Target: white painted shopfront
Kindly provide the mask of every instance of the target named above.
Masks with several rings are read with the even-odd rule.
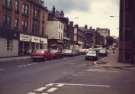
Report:
[[[29,54],[32,50],[39,49],[43,49],[47,48],[47,43],[48,45],[47,40],[47,38],[45,38],[34,36],[22,34],[20,34],[19,50],[19,54],[21,55],[25,55]]]

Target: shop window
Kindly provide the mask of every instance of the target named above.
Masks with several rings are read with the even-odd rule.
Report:
[[[7,40],[7,50],[12,50],[13,48],[13,40]]]

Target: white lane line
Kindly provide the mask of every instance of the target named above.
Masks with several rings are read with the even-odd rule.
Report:
[[[46,91],[49,93],[51,93],[57,90],[59,88],[51,88]]]
[[[59,87],[63,87],[65,85],[63,84],[59,84],[55,86]]]
[[[48,88],[46,87],[43,87],[39,88],[33,91],[37,92],[41,92],[45,90],[46,89]]]
[[[29,63],[31,64],[19,65],[16,67],[20,68],[24,68],[30,66],[37,64],[38,63]]]
[[[65,83],[53,83],[56,84],[63,84],[69,86],[77,86],[90,87],[97,87],[110,88],[112,86],[108,85],[104,85],[92,84],[77,84]]]
[[[40,93],[43,94],[49,94],[47,93]]]
[[[27,93],[30,94],[37,94],[33,92],[32,92]]]
[[[52,83],[48,84],[45,86],[49,87],[55,85]]]
[[[117,72],[119,71],[111,70],[99,69],[89,69],[85,71],[97,72]]]

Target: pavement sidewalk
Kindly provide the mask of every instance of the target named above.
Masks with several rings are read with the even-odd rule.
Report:
[[[112,53],[110,53],[107,57],[103,58],[96,63],[99,63],[98,66],[105,67],[110,67],[117,68],[124,67],[122,68],[127,67],[127,68],[130,67],[135,67],[135,65],[134,64],[122,63],[118,62],[118,52],[114,54]]]
[[[30,56],[19,56],[17,57],[8,57],[0,58],[0,62],[7,62],[17,60],[25,60],[30,59]]]

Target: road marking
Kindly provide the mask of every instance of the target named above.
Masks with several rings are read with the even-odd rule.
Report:
[[[85,71],[97,72],[119,72],[115,70],[110,70],[100,69],[89,69]]]
[[[40,93],[43,94],[49,94],[47,93]]]
[[[29,63],[31,64],[20,65],[16,66],[19,68],[23,68],[31,66],[36,64],[38,63]]]
[[[48,84],[45,86],[49,87],[55,85],[52,83]]]
[[[59,87],[63,87],[65,85],[63,84],[59,84],[55,86]]]
[[[39,88],[33,91],[37,92],[41,92],[45,90],[46,89],[48,88],[46,87],[43,87]]]
[[[92,84],[77,84],[65,83],[53,83],[56,84],[63,84],[69,86],[77,86],[90,87],[99,87],[110,88],[112,86],[108,85],[104,85]]]
[[[37,94],[33,92],[32,92],[27,93],[30,94]]]
[[[49,93],[50,93],[55,91],[59,88],[51,88],[46,91]]]

